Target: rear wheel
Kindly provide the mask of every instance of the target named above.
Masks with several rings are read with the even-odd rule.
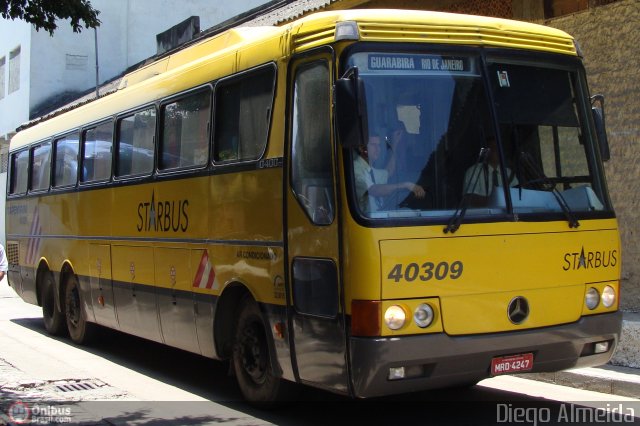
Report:
[[[84,344],[89,342],[95,331],[95,325],[88,322],[82,298],[78,281],[76,275],[70,275],[66,282],[65,289],[65,312],[67,328],[72,341],[78,344]]]
[[[40,297],[42,308],[44,325],[47,332],[52,335],[60,335],[65,331],[66,327],[64,315],[58,308],[54,279],[50,271],[46,271],[43,276],[40,290],[41,292]]]
[[[238,319],[233,350],[233,363],[237,380],[243,396],[251,403],[264,407],[270,406],[277,402],[286,399],[290,385],[274,374],[267,338],[266,328],[256,302],[246,296],[240,306],[240,315]]]

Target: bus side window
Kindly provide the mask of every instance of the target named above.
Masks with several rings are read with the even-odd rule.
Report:
[[[82,182],[102,181],[110,179],[111,173],[113,134],[113,123],[110,121],[83,132],[83,142]]]
[[[186,168],[206,165],[208,160],[210,107],[211,97],[209,90],[193,94],[171,103],[162,106],[162,136],[159,154],[159,170],[169,170],[179,168]]]
[[[55,167],[53,187],[62,187],[75,185],[77,178],[78,150],[79,150],[79,138],[77,133],[71,133],[54,141],[55,159]]]
[[[327,225],[333,223],[334,213],[333,199],[334,195],[332,173],[331,143],[330,130],[329,68],[326,61],[320,61],[303,66],[297,70],[294,91],[292,125],[292,182],[293,190],[301,206],[313,223],[320,225]]]
[[[50,142],[46,142],[32,149],[31,179],[31,190],[45,190],[49,189],[50,179],[51,144]]]
[[[134,115],[118,120],[118,154],[116,172],[116,176],[123,176],[149,174],[153,171],[156,115],[155,107],[136,112]]]
[[[25,149],[25,150],[15,153],[11,155],[11,169],[10,186],[9,191],[11,195],[25,194],[27,190],[28,182],[29,151]]]
[[[216,88],[215,117],[214,162],[253,160],[260,158],[266,148],[275,88],[275,67],[267,66],[257,70],[220,82]]]

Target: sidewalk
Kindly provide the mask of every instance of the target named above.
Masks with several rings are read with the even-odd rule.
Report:
[[[585,368],[569,370],[553,373],[537,373],[518,375],[518,377],[585,390],[627,397],[640,398],[640,369],[607,364],[600,367]]]

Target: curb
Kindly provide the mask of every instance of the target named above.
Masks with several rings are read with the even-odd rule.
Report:
[[[535,373],[518,375],[518,377],[554,384],[602,393],[634,398],[640,398],[640,369],[610,365],[606,365],[599,367],[585,368],[569,370],[552,373]]]
[[[620,339],[610,364],[629,367],[640,368],[640,313],[627,312],[623,312],[623,317],[621,334]]]

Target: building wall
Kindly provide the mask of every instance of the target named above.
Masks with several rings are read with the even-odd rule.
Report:
[[[372,0],[363,4],[359,4],[355,7],[372,8],[394,8],[405,9],[428,10],[489,16],[503,18],[512,18],[514,13],[513,0]],[[518,0],[522,2],[528,0]]]
[[[95,62],[94,31],[85,29],[80,33],[74,33],[69,25],[63,24],[56,31],[52,38],[47,32],[31,30],[31,73],[30,77],[31,91],[29,99],[30,115],[44,103],[51,102],[51,98],[65,92],[73,94],[81,93],[95,85]]]
[[[28,117],[30,85],[29,86],[30,64],[30,60],[29,56],[31,39],[30,38],[31,26],[20,21],[0,20],[0,57],[5,57],[5,71],[4,86],[3,90],[4,96],[0,101],[0,140],[14,131],[17,126],[24,122],[24,118]],[[10,52],[19,46],[20,48],[20,73],[19,90],[8,94],[9,80]]]
[[[606,96],[605,106],[608,133],[612,159],[606,163],[606,172],[612,200],[618,216],[623,250],[622,259],[622,309],[637,311],[640,307],[640,218],[637,210],[640,206],[640,189],[638,183],[640,176],[640,86],[638,79],[640,64],[640,3],[636,0],[623,0],[615,3],[547,21],[547,25],[561,29],[573,35],[583,50],[591,94],[601,93]]]
[[[200,29],[204,30],[233,17],[256,7],[269,2],[269,0],[239,0],[231,2],[225,2],[201,0],[181,0],[178,8],[175,0],[127,0],[127,21],[128,41],[127,60],[128,66],[135,64],[156,53],[156,40],[155,35],[192,16],[200,16]],[[110,2],[114,0],[101,0]]]

